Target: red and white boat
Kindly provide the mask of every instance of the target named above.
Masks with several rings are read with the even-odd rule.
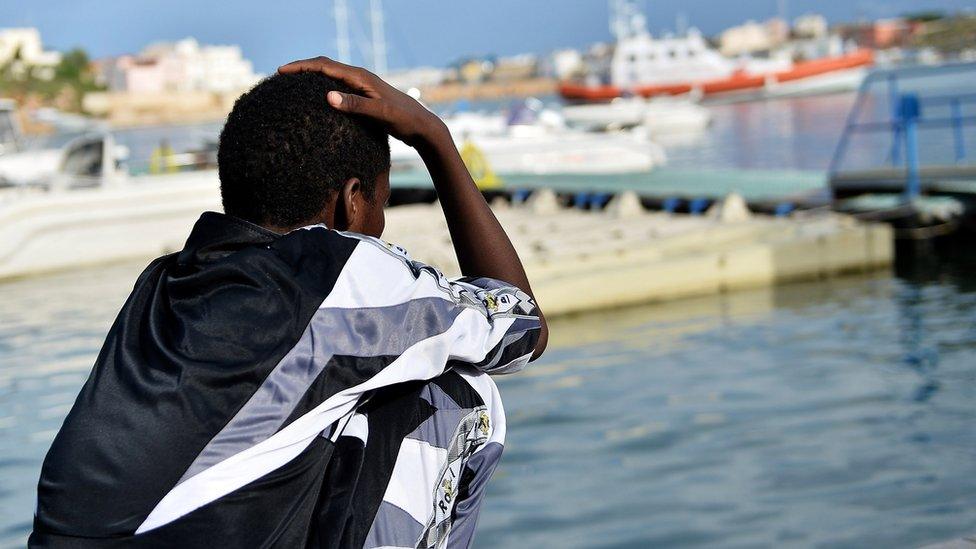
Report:
[[[592,75],[584,82],[562,82],[558,90],[565,100],[580,102],[605,102],[621,96],[652,96],[689,94],[695,98],[723,95],[766,96],[796,95],[855,89],[874,60],[873,51],[865,49],[846,49],[839,39],[827,42],[825,56],[795,63],[788,53],[762,58],[746,57],[728,58],[709,46],[699,31],[692,29],[680,36],[666,35],[655,39],[646,29],[644,18],[630,3],[617,2],[619,9],[611,24],[617,39],[606,75]]]

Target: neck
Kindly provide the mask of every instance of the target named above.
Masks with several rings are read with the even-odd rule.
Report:
[[[323,224],[327,227],[334,228],[334,207],[330,207],[330,205],[326,205],[319,214],[304,222],[290,226],[284,226],[268,223],[261,223],[260,226],[273,232],[280,234],[285,234],[299,228],[312,225]]]

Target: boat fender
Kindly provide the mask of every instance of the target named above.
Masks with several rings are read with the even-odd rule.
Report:
[[[774,211],[774,215],[777,217],[785,217],[791,214],[795,209],[795,205],[790,202],[783,202],[776,205]]]
[[[689,203],[689,213],[693,215],[700,215],[706,210],[709,203],[709,198],[699,197],[692,199]]]
[[[512,204],[521,204],[525,202],[530,196],[532,191],[529,189],[516,189],[512,194]]]
[[[589,199],[589,209],[594,210],[599,210],[603,208],[607,203],[610,199],[611,195],[608,193],[593,193]]]
[[[675,213],[680,204],[681,200],[676,197],[669,197],[664,199],[662,203],[662,210],[667,213]]]
[[[574,208],[579,209],[585,209],[590,199],[590,194],[586,192],[580,192],[575,195],[574,200]]]

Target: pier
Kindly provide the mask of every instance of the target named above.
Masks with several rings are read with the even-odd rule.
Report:
[[[648,199],[631,192],[574,194],[542,188],[528,191],[487,193],[497,215],[509,232],[548,314],[554,315],[659,301],[887,267],[894,260],[891,227],[823,210],[767,215],[751,211],[744,197],[736,194],[683,205],[683,212],[647,208]],[[0,208],[0,230],[6,236],[0,244],[0,279],[124,260],[148,259],[181,249],[190,228],[202,210],[220,210],[216,172],[204,171],[192,173],[138,176],[123,184],[67,191],[29,192],[8,199]],[[460,275],[443,216],[429,187],[397,187],[394,204],[387,212],[386,239],[404,246],[415,258],[437,266],[450,275]]]
[[[617,195],[603,210],[591,211],[561,207],[554,192],[539,191],[523,204],[513,206],[501,198],[494,203],[496,215],[510,234],[547,314],[555,315],[666,300],[803,279],[814,279],[848,272],[865,271],[890,265],[893,259],[893,239],[888,225],[860,222],[848,216],[826,213],[781,217],[751,214],[741,196],[732,195],[716,203],[703,215],[677,214],[646,210],[634,192]],[[446,228],[437,205],[414,205],[390,209],[387,222],[387,236],[407,248],[417,259],[437,265],[449,274],[460,275]]]

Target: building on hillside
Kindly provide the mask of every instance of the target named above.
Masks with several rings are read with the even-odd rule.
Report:
[[[456,69],[458,81],[469,84],[480,83],[486,80],[495,68],[495,60],[492,58],[468,58],[457,62],[454,66]]]
[[[143,93],[188,92],[202,91],[223,93],[243,90],[255,84],[262,77],[253,71],[252,63],[244,58],[239,47],[232,45],[200,45],[194,38],[187,38],[173,43],[163,42],[149,45],[137,56],[123,55],[101,65],[103,72],[100,77],[112,91]]]
[[[398,89],[406,91],[412,88],[421,88],[438,85],[445,81],[457,79],[456,70],[433,67],[417,67],[408,69],[387,72],[383,75],[383,79]]]
[[[743,24],[727,29],[720,34],[719,41],[719,49],[723,55],[732,56],[769,51],[783,44],[788,40],[790,30],[787,22],[779,18],[773,18],[764,22],[748,21]]]
[[[521,54],[516,56],[498,58],[494,65],[490,75],[491,79],[497,81],[512,81],[529,79],[537,75],[538,65],[538,60],[537,56],[530,54]]]
[[[788,56],[797,61],[840,56],[857,48],[850,40],[846,41],[836,34],[832,34],[818,38],[800,38],[789,41],[777,50],[779,54]]]
[[[827,37],[829,30],[828,23],[824,15],[808,13],[795,18],[793,22],[793,34],[796,38],[807,39],[822,39]]]
[[[900,18],[879,19],[872,22],[849,24],[837,27],[837,32],[846,39],[852,40],[863,47],[882,49],[896,47],[901,47],[907,45],[914,34],[921,26]]]
[[[61,53],[54,51],[44,51],[39,31],[35,28],[7,28],[0,30],[0,67],[14,62],[14,70],[20,72],[31,68],[35,70],[34,74],[43,79],[53,79],[55,67],[61,62]]]

